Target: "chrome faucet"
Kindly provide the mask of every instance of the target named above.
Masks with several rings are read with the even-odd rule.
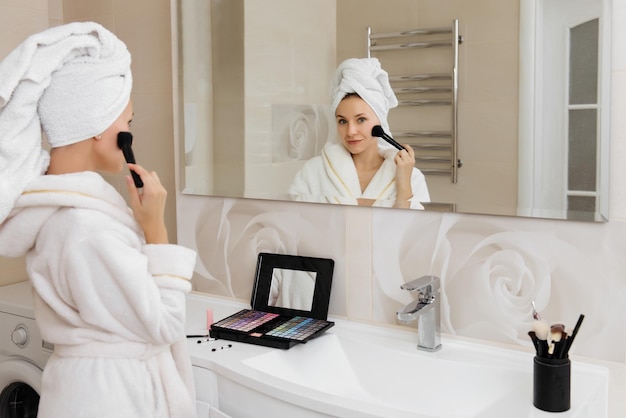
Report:
[[[417,349],[434,352],[441,349],[440,322],[440,279],[435,276],[424,276],[403,284],[400,288],[413,292],[418,292],[418,297],[412,302],[403,307],[396,315],[398,320],[402,323],[408,323],[417,320],[418,338]]]

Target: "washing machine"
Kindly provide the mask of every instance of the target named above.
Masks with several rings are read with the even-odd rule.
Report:
[[[12,285],[0,286],[0,418],[35,418],[37,414],[43,368],[54,348],[43,340],[33,315],[32,290],[29,282],[22,282]]]

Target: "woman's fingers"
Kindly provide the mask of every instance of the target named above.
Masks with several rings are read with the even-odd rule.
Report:
[[[165,204],[167,196],[167,191],[162,185],[156,172],[150,172],[136,164],[128,164],[129,168],[137,173],[141,178],[144,184],[142,195],[140,195],[133,183],[132,179],[129,175],[126,180],[130,198],[130,204],[135,218],[141,226],[148,243],[163,243],[167,242],[167,232],[165,228],[164,220]]]
[[[160,180],[156,172],[150,172],[138,164],[128,163],[128,168],[138,174],[144,183],[144,187],[146,182],[151,182],[161,185]]]
[[[398,151],[395,158],[396,165],[401,166],[401,165],[406,166],[413,166],[415,163],[414,151],[410,145],[404,144],[405,149]]]
[[[408,144],[404,144],[403,147],[404,145],[405,150],[409,156],[410,157],[414,159],[415,158],[414,151],[413,147]]]

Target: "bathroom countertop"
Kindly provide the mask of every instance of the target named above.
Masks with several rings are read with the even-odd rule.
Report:
[[[366,324],[329,317],[336,325],[320,337],[286,350],[224,340],[208,341],[198,345],[198,339],[190,338],[188,344],[193,366],[207,369],[231,381],[268,396],[324,414],[345,417],[363,417],[394,416],[400,417],[445,416],[443,409],[453,407],[455,395],[469,403],[476,401],[476,417],[550,417],[555,415],[536,409],[532,404],[532,368],[534,352],[528,348],[442,335],[442,349],[434,354],[416,350],[417,332],[409,328]],[[620,418],[626,417],[626,403],[623,396],[626,391],[626,365],[618,363],[572,356],[572,408],[557,416],[566,418],[597,417]],[[211,307],[215,322],[250,305],[192,292],[188,297],[187,330],[190,335],[206,331],[206,310]],[[404,379],[408,382],[427,382],[434,389],[438,385],[445,389],[433,392],[432,397],[437,397],[439,392],[451,391],[438,405],[434,399],[430,410],[421,415],[402,404],[406,398],[418,398],[424,390],[418,388],[403,395],[402,391],[388,388]],[[386,361],[384,357],[410,359],[406,364],[407,372],[413,366],[409,363],[421,364],[417,372],[404,376],[403,362],[396,369],[395,374],[379,379],[357,369],[374,369]],[[338,371],[340,376],[348,376],[350,380],[334,382],[315,370],[303,369],[301,364],[323,365],[343,355],[332,364],[332,372],[346,367],[345,372]],[[469,375],[470,379],[438,379],[426,370],[432,364],[446,364],[446,370],[467,370],[462,376]],[[380,399],[360,394],[362,385],[371,386],[372,380],[389,380],[385,385],[374,385],[376,395],[380,392]],[[487,385],[481,393],[480,383],[472,384],[472,369],[493,374],[479,380]],[[499,387],[507,385],[509,381],[515,381],[516,392],[506,393]],[[377,376],[385,375],[384,366],[381,370]],[[344,343],[362,341],[357,345]],[[489,394],[499,400],[490,400]],[[276,374],[271,368],[276,366]],[[358,379],[370,379],[362,382]]]

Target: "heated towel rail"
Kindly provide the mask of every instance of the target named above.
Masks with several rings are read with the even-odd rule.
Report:
[[[416,156],[416,166],[426,175],[449,175],[452,183],[457,183],[458,169],[463,165],[458,154],[458,78],[459,46],[462,41],[459,31],[458,19],[455,19],[450,27],[417,29],[398,32],[373,33],[370,26],[367,32],[367,53],[368,59],[375,52],[414,50],[443,47],[452,49],[452,65],[441,72],[397,75],[390,74],[390,82],[398,98],[399,106],[442,106],[450,109],[451,126],[449,130],[417,130],[393,132],[394,137],[403,139],[398,142],[410,144],[414,148]],[[377,54],[383,66],[386,69],[384,54]]]

